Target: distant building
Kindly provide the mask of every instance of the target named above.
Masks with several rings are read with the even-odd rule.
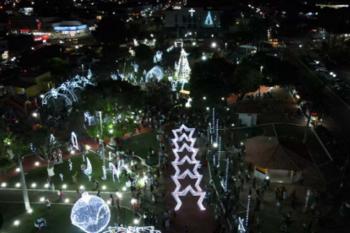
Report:
[[[199,8],[189,8],[185,7],[177,10],[173,9],[164,11],[164,25],[166,29],[171,29],[172,32],[179,34],[181,36],[189,31],[195,32],[199,36],[210,36],[211,33],[216,32],[221,26],[220,19],[221,15],[221,11],[209,9]]]
[[[15,79],[11,79],[4,81],[0,82],[0,87],[4,87],[1,90],[2,93],[7,93],[11,95],[24,95],[28,97],[34,97],[48,90],[53,87],[53,83],[51,73],[49,72],[42,72],[44,73],[33,74],[30,76],[23,78]]]
[[[238,117],[241,124],[242,125],[249,127],[256,126],[257,120],[257,113],[238,113]]]
[[[52,29],[53,31],[52,36],[53,38],[62,39],[71,38],[84,37],[90,35],[90,33],[87,25],[82,23],[79,21],[60,21],[62,22],[53,23],[52,25]]]

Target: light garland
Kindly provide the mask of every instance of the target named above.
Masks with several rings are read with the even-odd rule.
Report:
[[[157,230],[155,230],[154,226],[146,226],[140,227],[134,226],[131,226],[127,227],[110,227],[109,226],[108,231],[104,231],[103,233],[161,233],[161,231]]]
[[[203,204],[204,199],[206,194],[200,187],[200,183],[203,177],[198,171],[198,168],[200,168],[200,161],[196,160],[196,156],[199,150],[193,146],[197,140],[193,136],[195,129],[186,127],[185,125],[181,125],[181,127],[172,131],[175,138],[172,141],[175,148],[172,150],[175,156],[175,160],[171,163],[175,170],[175,174],[171,177],[174,182],[176,186],[172,194],[176,202],[175,211],[179,210],[181,208],[182,204],[180,197],[189,195],[189,192],[193,196],[199,197],[197,203],[197,204],[201,211],[206,209]],[[185,187],[187,188],[182,189],[180,181],[186,178],[187,177],[196,181],[194,189],[191,184]],[[194,166],[192,171],[187,169],[181,173],[179,166],[185,164],[186,162]],[[181,158],[180,157],[179,153],[183,153],[184,151],[186,155]],[[179,148],[179,142],[184,144]]]

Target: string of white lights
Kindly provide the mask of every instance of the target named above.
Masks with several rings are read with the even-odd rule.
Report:
[[[108,230],[103,232],[104,233],[140,233],[161,233],[161,231],[157,230],[155,230],[154,226],[146,226],[140,227],[134,226],[124,227],[120,226],[122,227],[109,227]]]

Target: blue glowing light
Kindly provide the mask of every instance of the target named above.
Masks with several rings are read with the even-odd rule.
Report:
[[[59,32],[66,31],[82,31],[87,29],[87,25],[79,25],[77,26],[55,26],[53,27],[55,31]]]
[[[146,82],[148,82],[153,79],[157,80],[158,82],[162,80],[164,76],[164,74],[163,69],[159,66],[154,66],[152,69],[147,72],[146,77]]]
[[[110,219],[110,210],[108,206],[104,200],[99,197],[93,195],[89,195],[86,191],[82,196],[74,205],[71,211],[71,221],[73,225],[79,228],[83,231],[87,233],[98,233],[102,231],[106,228],[109,223]]]
[[[213,26],[214,25],[211,13],[209,10],[204,23],[206,26]]]

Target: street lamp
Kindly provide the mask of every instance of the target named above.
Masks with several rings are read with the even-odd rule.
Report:
[[[18,227],[20,225],[20,221],[19,220],[15,220],[13,223],[14,226]]]
[[[32,112],[32,117],[34,118],[38,118],[39,116],[40,115],[36,112]]]
[[[136,218],[133,220],[133,222],[136,226],[137,225],[140,223],[140,220]]]

